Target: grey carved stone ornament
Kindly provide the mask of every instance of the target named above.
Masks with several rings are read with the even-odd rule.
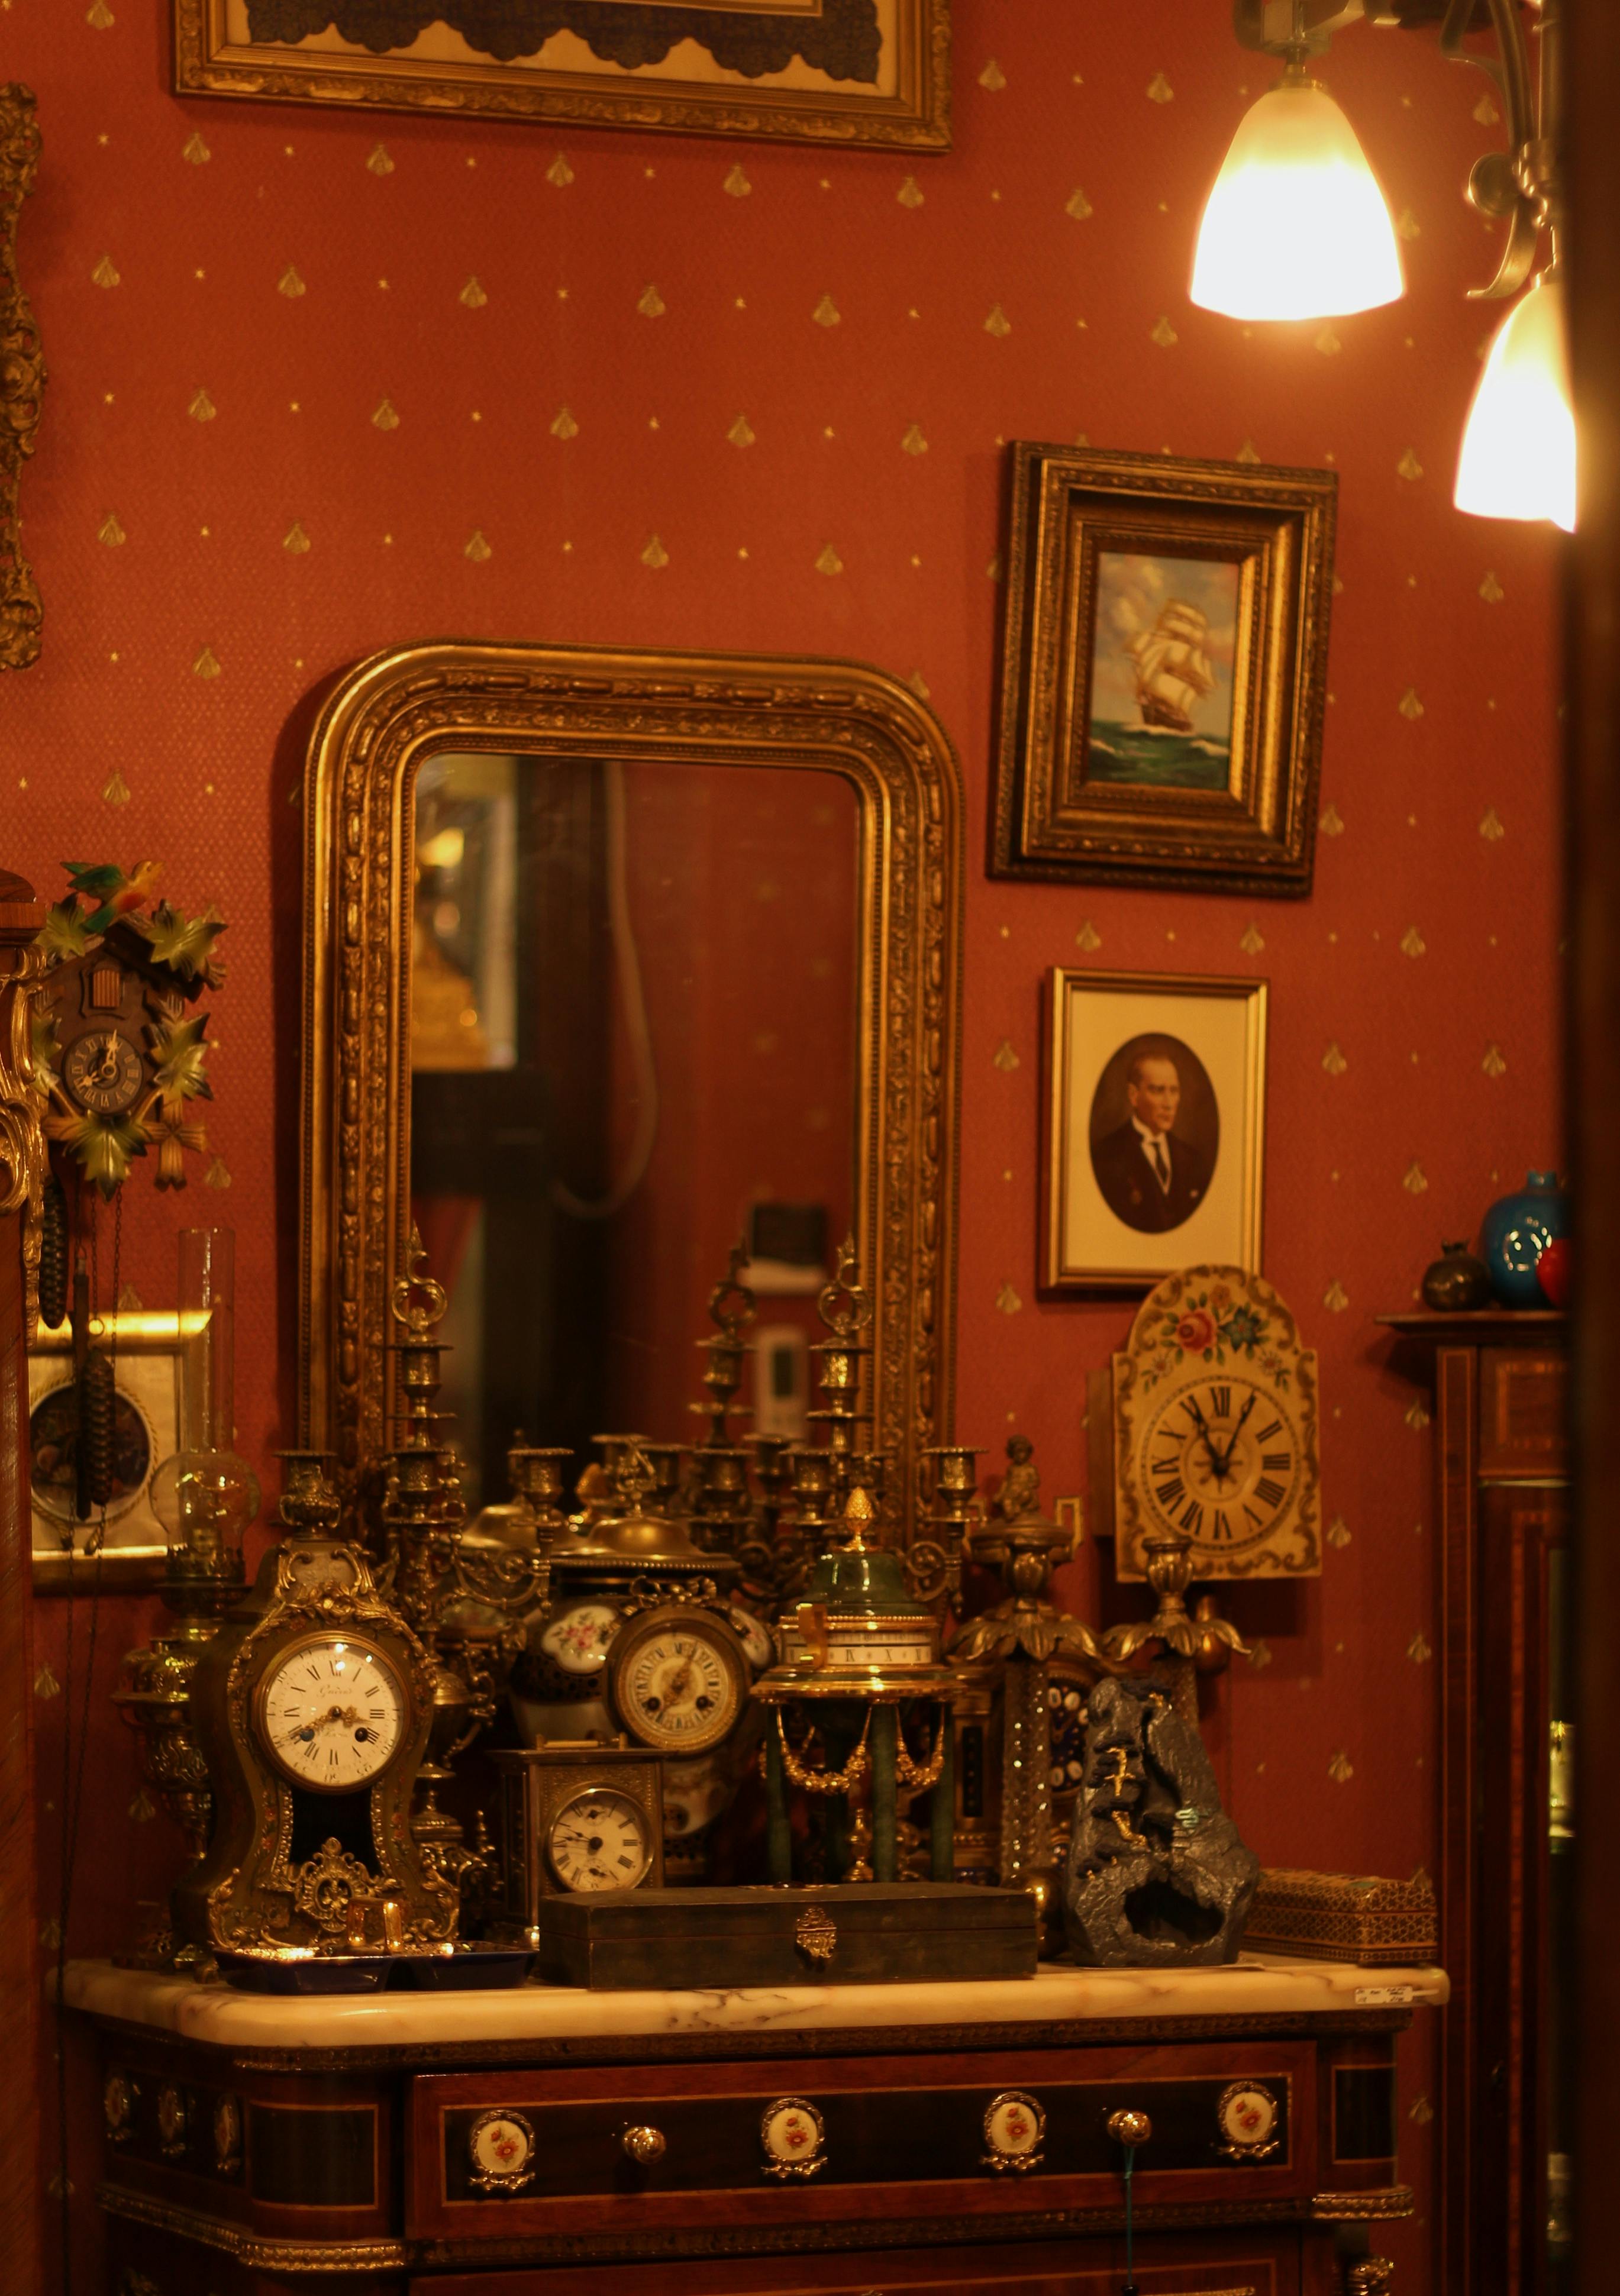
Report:
[[[1214,1775],[1197,1729],[1175,1713],[1167,1686],[1151,1677],[1102,1679],[1092,1688],[1088,1705],[1084,1777],[1074,1816],[1063,1896],[1071,1957],[1088,1965],[1217,1964],[1236,1959],[1258,1882],[1260,1866],[1221,1808]]]

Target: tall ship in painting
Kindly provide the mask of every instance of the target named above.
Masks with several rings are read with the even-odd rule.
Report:
[[[1134,664],[1138,704],[1144,726],[1185,736],[1193,733],[1192,706],[1214,690],[1216,679],[1205,650],[1209,627],[1204,612],[1188,603],[1173,599],[1166,602],[1152,631],[1139,631],[1122,648]]]

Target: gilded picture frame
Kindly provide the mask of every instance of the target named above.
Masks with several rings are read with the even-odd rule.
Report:
[[[35,451],[45,375],[39,331],[18,272],[17,235],[22,204],[36,182],[40,160],[41,142],[35,94],[20,82],[0,86],[0,670],[28,668],[40,656],[43,609],[39,589],[22,546],[19,496],[22,466]]]
[[[1311,891],[1324,710],[1337,477],[1334,472],[1183,460],[1019,442],[1011,447],[990,868],[993,877],[1090,882],[1295,898]]]
[[[173,0],[176,93],[521,120],[944,152],[950,144],[950,0],[710,0],[701,7],[670,0]]]
[[[1178,1267],[1207,1261],[1262,1272],[1268,983],[1265,979],[1099,972],[1054,967],[1046,981],[1043,1040],[1042,1185],[1040,1214],[1040,1288],[1045,1296],[1143,1293]]]

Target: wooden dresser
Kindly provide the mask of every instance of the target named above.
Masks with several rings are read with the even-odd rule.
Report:
[[[70,1964],[65,1996],[98,2030],[107,2150],[98,2199],[110,2218],[117,2296],[773,2296],[789,2291],[1116,2296],[1124,2278],[1122,2152],[1104,2125],[1122,2107],[1147,2113],[1153,2133],[1135,2156],[1136,2281],[1150,2296],[1375,2296],[1377,2220],[1410,2213],[1395,2157],[1394,2047],[1419,2005],[1443,2003],[1448,1982],[1437,1968],[1368,1970],[1247,1954],[1235,1968],[1147,1972],[1043,1968],[1033,1980],[703,1993],[591,1994],[568,1988],[275,2000],[90,1961]],[[1262,2155],[1223,2144],[1223,2098],[1253,2084],[1276,2105],[1275,2143]]]
[[[1441,2288],[1469,2296],[1556,2296],[1569,2254],[1568,2132],[1559,2126],[1560,2060],[1567,2070],[1572,1994],[1564,1986],[1573,1958],[1572,1820],[1561,1753],[1573,1753],[1572,1684],[1564,1656],[1568,1489],[1566,1320],[1561,1312],[1493,1310],[1462,1315],[1411,1314],[1381,1319],[1401,1337],[1391,1365],[1432,1390],[1436,1445],[1442,1721],[1440,1901],[1442,1952],[1455,1993],[1444,2026],[1442,2126]]]

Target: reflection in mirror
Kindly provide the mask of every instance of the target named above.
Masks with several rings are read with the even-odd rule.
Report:
[[[450,1290],[445,1408],[455,1412],[473,1506],[506,1497],[505,1451],[515,1434],[572,1447],[579,1471],[597,1432],[632,1430],[655,1441],[691,1440],[709,1295],[744,1235],[760,1315],[749,1389],[756,1431],[803,1435],[805,1339],[818,1333],[814,1296],[854,1215],[859,808],[853,786],[825,771],[452,752],[432,757],[415,777],[410,1196],[430,1265]]]

